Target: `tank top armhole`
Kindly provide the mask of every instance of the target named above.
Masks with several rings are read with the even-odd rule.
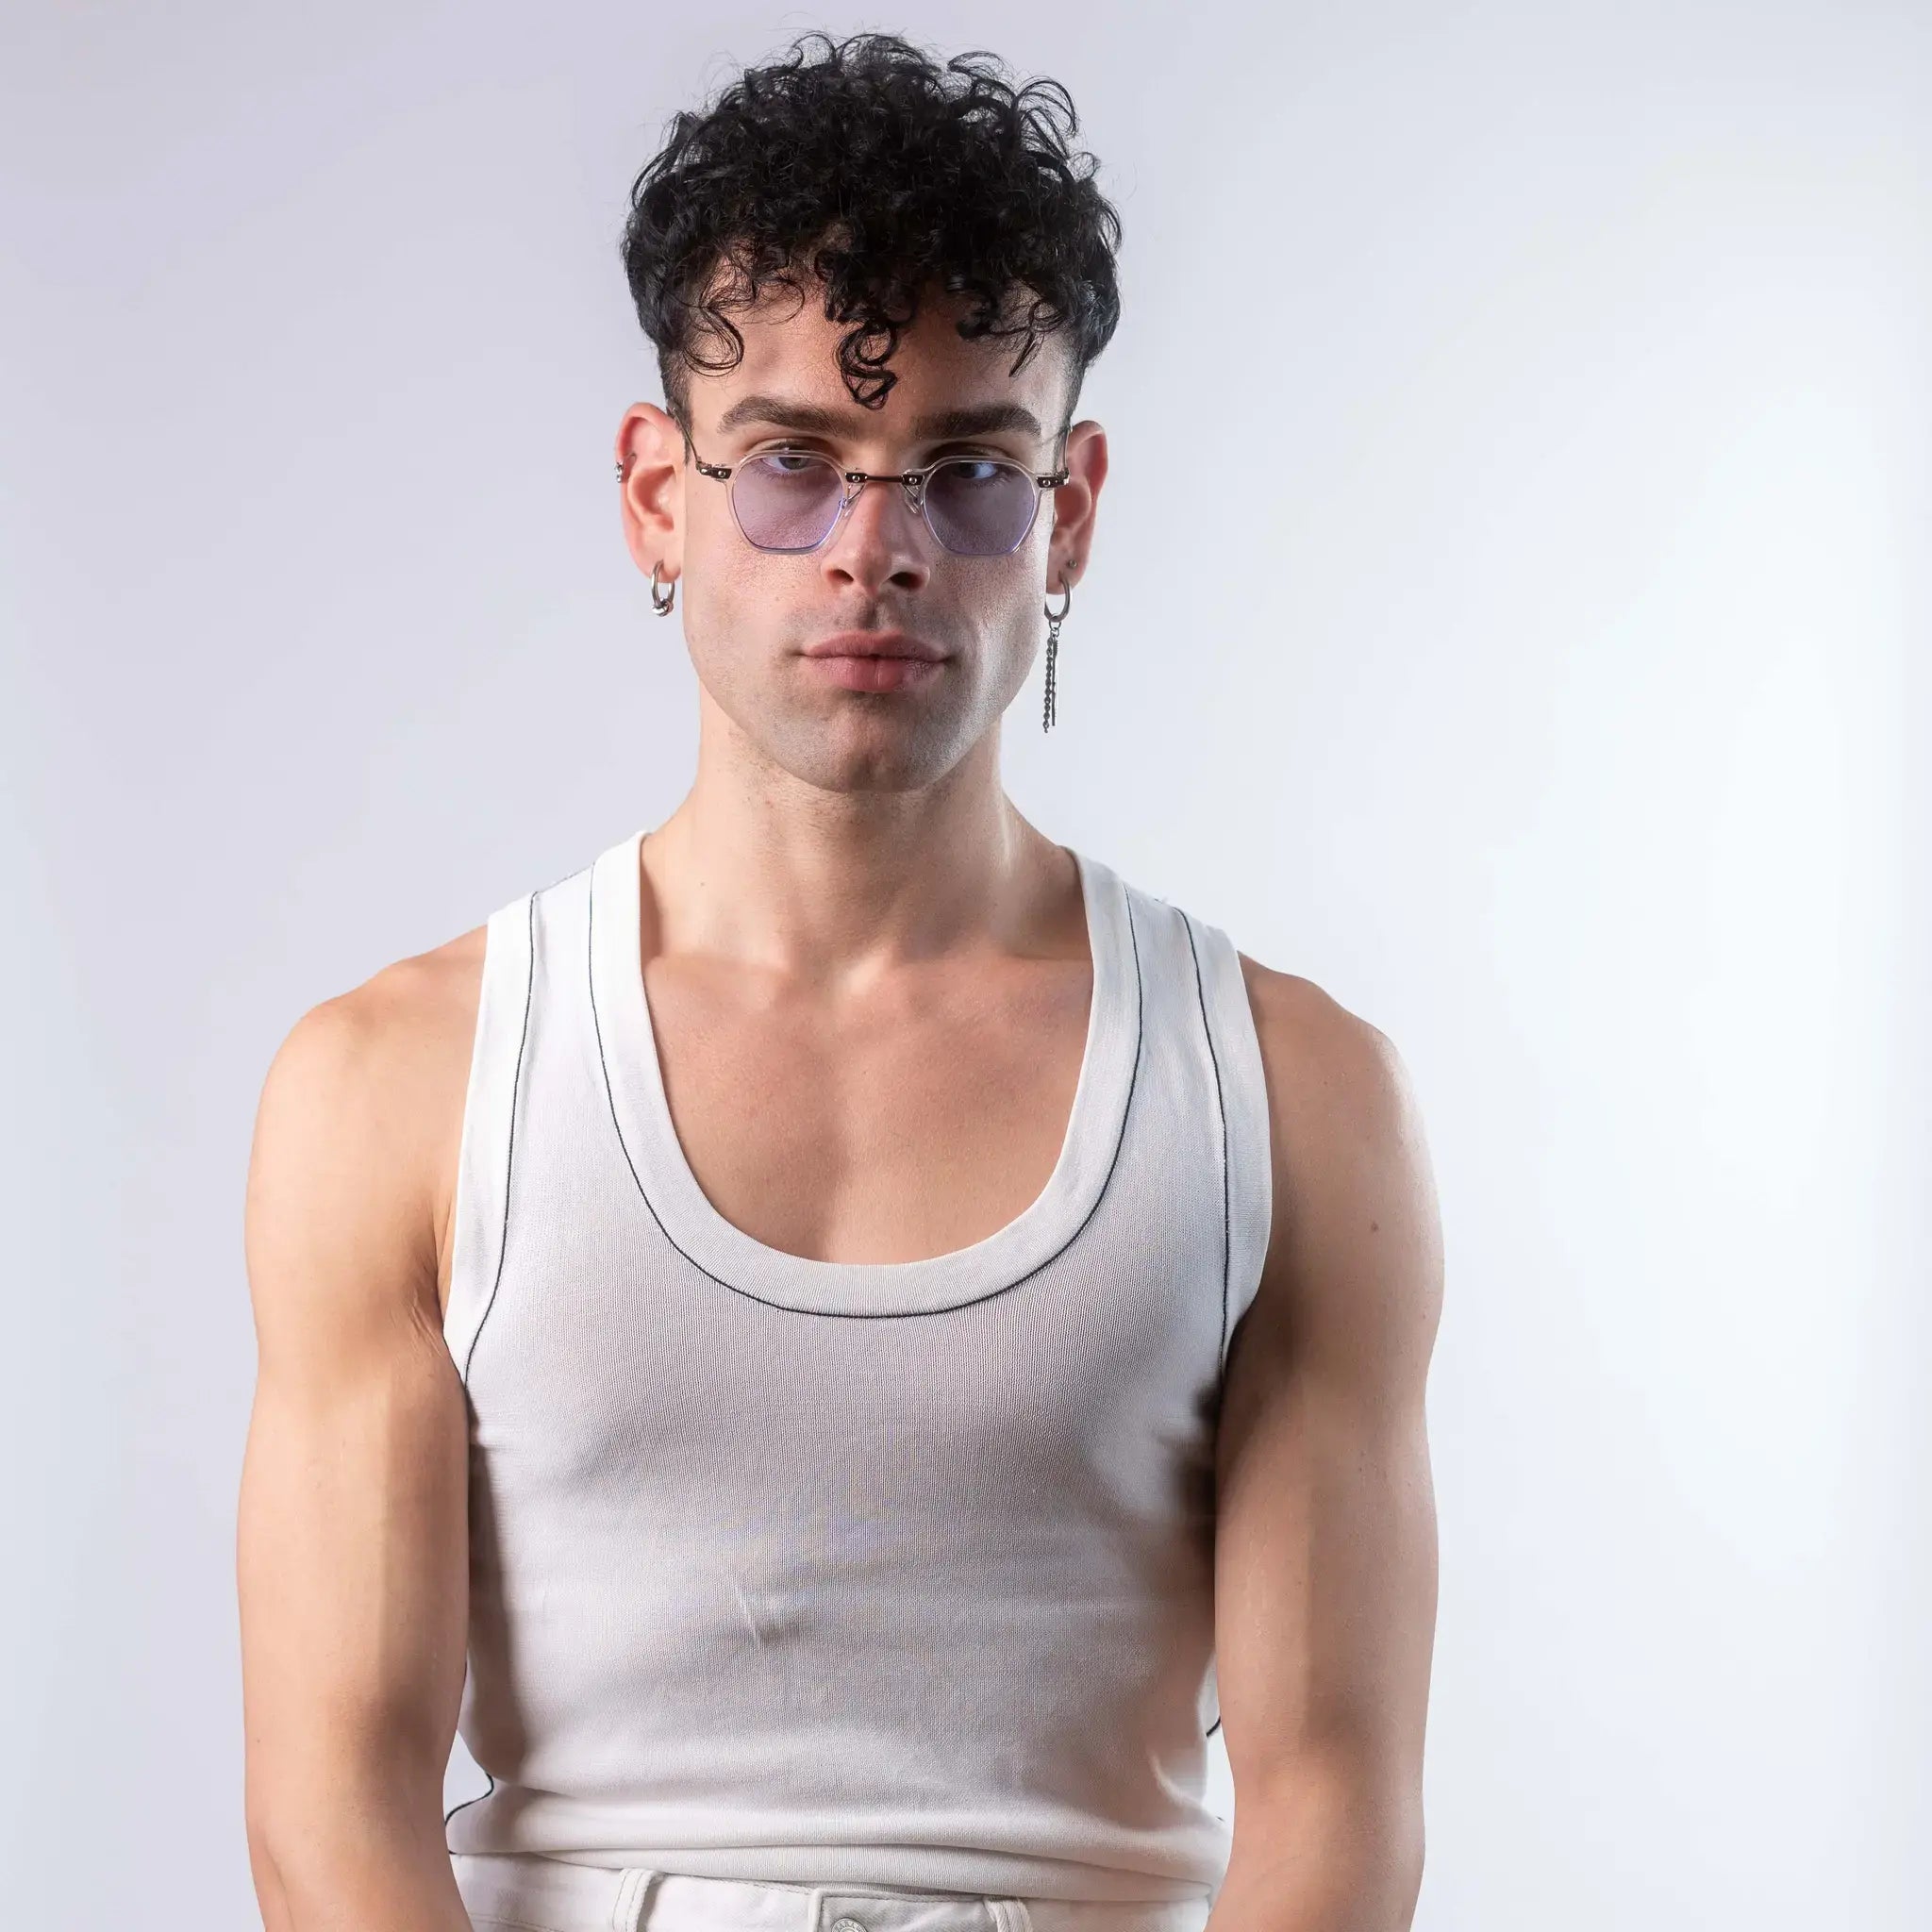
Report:
[[[508,1232],[509,1188],[517,1097],[521,1080],[533,980],[535,894],[530,892],[492,913],[487,922],[480,990],[459,1144],[453,1219],[450,1293],[442,1330],[451,1357],[467,1387],[470,1360],[500,1276]]]
[[[1189,915],[1189,925],[1194,943],[1220,1108],[1227,1240],[1224,1305],[1219,1368],[1224,1372],[1233,1332],[1257,1293],[1268,1247],[1273,1206],[1272,1147],[1264,1070],[1256,1022],[1236,947],[1223,929]]]

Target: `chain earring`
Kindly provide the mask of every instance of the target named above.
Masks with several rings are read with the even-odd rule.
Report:
[[[1049,730],[1056,719],[1056,663],[1060,626],[1071,606],[1071,584],[1063,577],[1061,608],[1056,612],[1050,603],[1043,606],[1043,611],[1048,620],[1049,628],[1046,652],[1044,702],[1042,730]]]

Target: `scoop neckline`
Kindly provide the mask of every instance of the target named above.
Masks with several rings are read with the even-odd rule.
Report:
[[[1078,868],[1093,973],[1083,1057],[1057,1161],[1040,1194],[1011,1221],[968,1246],[906,1261],[838,1261],[795,1255],[758,1241],[720,1213],[701,1189],[676,1135],[666,1096],[642,969],[641,847],[647,826],[609,846],[592,864],[588,905],[590,987],[598,1052],[615,1129],[641,1199],[668,1241],[694,1266],[728,1289],[774,1305],[809,1312],[858,1316],[935,1312],[1001,1292],[1036,1273],[1071,1241],[1097,1208],[1119,1155],[1140,1055],[1142,991],[1130,904],[1124,882],[1104,862],[1067,846]]]

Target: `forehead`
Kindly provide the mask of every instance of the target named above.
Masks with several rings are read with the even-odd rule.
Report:
[[[756,435],[778,426],[826,434],[933,440],[1006,433],[1039,441],[1056,434],[1064,391],[1065,350],[1058,338],[1047,337],[1018,374],[1009,373],[1024,338],[966,340],[956,325],[972,305],[941,290],[923,294],[916,321],[903,328],[882,371],[896,377],[881,403],[870,408],[855,400],[837,360],[839,343],[855,324],[826,318],[822,285],[807,280],[802,298],[790,288],[766,289],[757,306],[725,310],[742,337],[742,358],[729,370],[691,375],[690,394],[695,424],[717,434]],[[881,338],[862,345],[875,353],[885,345]],[[790,406],[773,412],[770,402]]]

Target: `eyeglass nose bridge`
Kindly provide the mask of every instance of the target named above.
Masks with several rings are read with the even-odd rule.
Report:
[[[882,473],[876,474],[855,471],[841,471],[841,493],[839,508],[822,543],[827,541],[870,482],[896,483],[902,487],[911,512],[925,523],[929,533],[938,541],[925,513],[925,491],[930,472]]]

